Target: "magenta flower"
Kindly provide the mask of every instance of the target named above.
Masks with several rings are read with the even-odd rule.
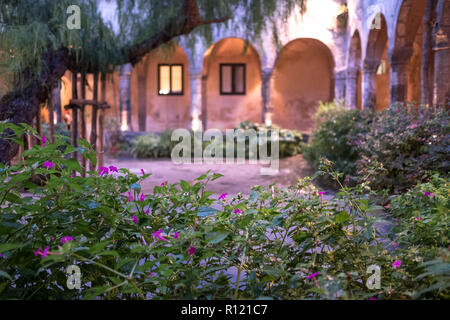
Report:
[[[135,214],[134,216],[133,214],[132,218],[134,223],[137,224],[138,223],[138,219]]]
[[[166,239],[162,236],[161,237],[162,229],[159,229],[158,231],[152,234],[152,236],[160,240],[165,241],[169,241]]]
[[[154,272],[150,272],[149,276],[150,278],[154,277]]]
[[[160,185],[162,186],[165,186],[167,182],[168,181],[164,182]]]
[[[427,192],[423,195],[425,195],[425,197],[430,197],[431,193],[429,192]]]
[[[47,168],[47,172],[50,168],[52,168],[54,167],[54,163],[51,162],[51,161],[45,161],[43,165],[43,166]]]
[[[179,234],[177,231],[174,235],[174,239],[178,239],[179,238]]]
[[[147,209],[145,212],[146,215],[149,215],[150,213],[150,209]]]
[[[235,209],[234,213],[237,214],[239,214],[243,212],[239,209]]]
[[[309,280],[314,278],[318,276],[319,274],[319,272],[314,272],[316,273],[313,273],[309,275],[308,275],[307,279]]]
[[[141,202],[144,202],[146,196],[143,194],[141,194],[140,199]]]
[[[415,218],[419,221],[422,219],[419,217]]]
[[[369,300],[378,300],[376,298],[372,297],[370,297]]]
[[[73,180],[74,176],[73,173],[72,175],[71,173],[70,178],[72,178]]]
[[[191,256],[195,254],[196,250],[196,248],[191,245],[189,249],[188,250],[189,255],[191,255]]]
[[[61,239],[61,243],[64,245],[66,242],[70,241],[74,241],[74,238],[73,238],[69,236],[66,236]]]
[[[45,136],[43,136],[42,139],[42,146],[45,148],[46,147],[45,144],[47,140]]]
[[[319,194],[321,196],[327,193],[324,191],[320,191]]]
[[[110,172],[114,172],[118,173],[118,168],[114,166],[109,166],[109,168]]]
[[[133,195],[132,197],[131,192],[128,192],[128,200],[129,202],[133,202],[134,200]]]
[[[401,266],[402,262],[401,260],[397,260],[395,261],[394,261],[393,265],[392,265],[394,269],[399,268]]]
[[[395,243],[392,245],[395,247],[397,247],[397,244]]]
[[[141,169],[142,176],[143,175],[145,175],[145,173],[144,169]]]
[[[49,249],[49,246],[48,246],[43,250],[45,251],[41,251],[42,249],[43,248],[39,248],[39,250],[35,250],[34,253],[35,256],[41,255],[42,259],[43,258],[47,257]]]
[[[99,170],[98,174],[101,176],[102,176],[109,173],[109,169],[106,167],[103,166],[99,168]]]
[[[3,254],[0,253],[0,258],[4,258]]]
[[[225,200],[227,195],[228,195],[228,193],[224,193],[220,195],[218,199],[219,200]]]

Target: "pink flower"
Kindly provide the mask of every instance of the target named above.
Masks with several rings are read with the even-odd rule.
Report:
[[[319,194],[321,196],[327,193],[324,191],[320,191]]]
[[[133,214],[132,218],[134,223],[137,224],[138,223],[138,219],[135,214],[134,216]]]
[[[102,176],[109,173],[109,169],[106,167],[103,166],[99,168],[99,172],[98,172],[100,176]]]
[[[167,181],[162,183],[161,182],[161,186],[165,186],[167,183]]]
[[[45,144],[47,140],[45,136],[43,136],[42,139],[42,146],[45,148],[46,147]]]
[[[395,247],[397,247],[397,244],[395,243],[392,245]]]
[[[45,161],[43,165],[43,166],[47,168],[47,172],[50,168],[52,168],[54,167],[54,163],[51,162],[51,161]]]
[[[415,218],[419,221],[422,219],[419,217]]]
[[[110,172],[114,172],[118,173],[118,168],[114,166],[109,166],[109,168]]]
[[[399,268],[401,266],[402,262],[401,260],[396,260],[395,262],[394,260],[393,267],[394,269]]]
[[[146,215],[149,215],[150,213],[150,209],[147,209],[145,212]]]
[[[237,214],[239,214],[243,212],[239,209],[235,209],[234,213]]]
[[[431,193],[429,192],[427,192],[423,195],[425,195],[425,197],[430,197]]]
[[[149,276],[150,278],[154,277],[154,272],[150,272]]]
[[[313,273],[309,275],[308,275],[307,279],[309,280],[314,278],[319,275],[319,272],[314,272],[316,273]]]
[[[154,237],[155,237],[160,240],[165,241],[169,241],[163,237],[162,235],[161,237],[162,229],[159,229],[159,230],[151,235]]]
[[[378,300],[376,298],[372,297],[370,298],[368,299],[370,300]]]
[[[73,241],[75,239],[69,236],[66,236],[61,239],[61,243],[64,244],[69,241]]]
[[[228,195],[228,193],[224,193],[220,195],[218,199],[219,200],[225,200],[227,195]]]
[[[142,176],[143,175],[145,175],[145,173],[144,169],[141,169]]]
[[[141,194],[140,199],[141,202],[144,202],[146,196],[143,194]]]
[[[74,178],[74,175],[72,174],[71,173],[70,178]]]
[[[0,258],[4,258],[4,257],[0,252]]]
[[[179,238],[179,234],[177,231],[174,235],[174,239],[178,239]]]
[[[133,202],[134,200],[133,195],[132,197],[131,192],[128,192],[128,200],[129,202]]]
[[[190,246],[190,248],[188,250],[189,255],[191,255],[191,256],[195,254],[196,250],[196,248],[192,246]]]
[[[43,249],[39,248],[39,250],[35,250],[34,253],[35,256],[41,255],[42,259],[43,258],[47,257],[49,249],[49,246],[48,246],[43,250],[45,251],[40,251]]]

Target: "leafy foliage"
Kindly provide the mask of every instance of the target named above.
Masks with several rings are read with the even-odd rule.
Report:
[[[380,220],[367,193],[368,183],[352,188],[343,187],[332,200],[324,200],[309,178],[300,179],[296,185],[286,189],[254,187],[248,198],[240,194],[231,199],[207,190],[207,182],[221,178],[220,174],[206,173],[192,183],[185,181],[171,185],[163,183],[148,194],[143,194],[141,184],[150,175],[132,174],[127,169],[101,168],[99,172],[87,172],[86,178],[77,175],[83,170],[77,161],[63,157],[77,150],[68,144],[63,136],[58,136],[54,145],[36,146],[24,153],[24,162],[16,166],[0,166],[0,298],[53,299],[228,299],[264,298],[283,299],[365,299],[372,297],[387,299],[405,299],[417,297],[437,298],[448,297],[448,291],[442,284],[447,283],[448,253],[439,248],[441,255],[434,256],[437,246],[427,251],[429,260],[418,258],[416,249],[423,247],[406,239],[399,242],[403,249],[389,253],[385,242],[398,241],[389,234],[381,234],[377,224]],[[82,287],[78,290],[67,290],[66,267],[76,264],[82,271]],[[367,267],[374,264],[381,266],[381,288],[375,292],[366,287]],[[36,134],[30,127],[23,125],[25,129],[6,123],[1,123],[0,130],[11,128],[17,135],[9,138],[20,142],[22,133]],[[87,159],[95,163],[96,155],[87,142],[79,139],[80,150]],[[322,174],[329,174],[339,183],[342,175],[333,171],[331,162],[323,161],[319,169]],[[42,177],[46,186],[40,187],[29,180],[36,175]],[[411,227],[403,224],[396,231],[397,236]],[[399,259],[403,262],[400,267],[393,267],[393,262]],[[425,235],[418,231],[416,241]]]

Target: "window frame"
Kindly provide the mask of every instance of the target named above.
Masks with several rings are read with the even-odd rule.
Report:
[[[184,64],[180,63],[169,64],[165,63],[160,63],[162,64],[158,64],[158,71],[157,78],[158,88],[157,90],[158,96],[180,96],[184,95]],[[161,67],[164,67],[162,66],[167,66],[170,68],[169,72],[170,78],[169,76],[170,86],[170,91],[168,94],[164,94],[160,93],[161,87]],[[172,92],[172,66],[181,67],[181,76],[182,74],[181,81],[181,92]]]
[[[221,63],[219,67],[220,68],[219,77],[220,77],[219,86],[220,95],[246,95],[246,63]],[[231,92],[224,92],[223,89],[223,67],[230,67],[231,65]],[[243,92],[236,92],[235,75],[235,71],[236,67],[243,67]]]

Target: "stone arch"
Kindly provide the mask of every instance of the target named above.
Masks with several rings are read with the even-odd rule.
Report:
[[[366,56],[364,61],[363,82],[364,108],[371,108],[378,111],[388,108],[390,101],[390,84],[390,63],[388,57],[388,50],[389,46],[388,37],[388,32],[386,20],[383,14],[379,13],[374,20],[373,28],[370,30],[367,45]]]
[[[434,86],[433,103],[436,105],[440,105],[448,107],[450,104],[450,81],[448,81],[450,70],[450,45],[449,41],[450,37],[450,0],[439,0],[438,3],[437,22],[433,31],[434,35],[434,65],[435,63],[434,72]]]
[[[308,38],[300,38],[290,42],[283,47],[279,54],[275,64],[273,79],[273,101],[274,111],[272,120],[274,124],[279,125],[284,128],[301,130],[303,132],[309,133],[313,130],[314,124],[313,118],[316,112],[317,107],[320,101],[324,102],[333,101],[335,84],[334,77],[334,70],[335,64],[332,52],[324,43],[316,39]]]
[[[404,0],[401,5],[397,19],[395,34],[394,46],[391,59],[392,74],[391,99],[392,102],[404,102],[408,101],[421,102],[421,66],[422,56],[423,30],[423,22],[427,0]]]
[[[190,116],[190,97],[189,62],[188,57],[185,51],[181,46],[174,44],[173,47],[166,49],[157,49],[151,52],[140,62],[133,69],[131,81],[131,98],[133,126],[141,131],[161,132],[167,129],[186,128],[190,128],[191,123]],[[158,69],[160,64],[179,64],[183,65],[183,93],[179,95],[160,95],[158,91]]]
[[[224,129],[233,128],[241,122],[248,120],[254,122],[260,122],[262,117],[261,78],[261,65],[260,56],[253,45],[240,38],[224,38],[213,44],[205,53],[203,63],[203,85],[202,120],[204,129],[211,128]],[[245,94],[225,94],[221,93],[221,64],[245,64],[245,70],[244,81],[245,85]]]
[[[350,44],[348,59],[347,77],[346,90],[346,98],[347,106],[352,109],[362,109],[362,50],[360,33],[357,29],[353,35]]]

